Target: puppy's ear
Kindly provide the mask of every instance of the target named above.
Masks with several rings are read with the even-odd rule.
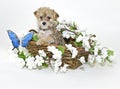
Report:
[[[36,10],[34,13],[35,17],[37,13],[37,12]]]
[[[54,16],[56,20],[59,16],[59,14],[53,10]]]
[[[59,14],[57,12],[56,15],[57,19],[59,16]]]

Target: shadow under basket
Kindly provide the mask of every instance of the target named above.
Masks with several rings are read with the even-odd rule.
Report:
[[[88,57],[89,53],[88,51],[87,53],[83,47],[76,47],[78,51],[78,53],[76,57],[74,58],[72,58],[72,55],[70,51],[68,50],[67,49],[64,45],[63,47],[65,48],[64,54],[62,56],[62,64],[64,64],[64,63],[69,65],[68,68],[73,69],[75,69],[82,65],[83,64],[79,61],[80,57],[84,56],[85,58],[86,63],[88,61]],[[47,55],[47,57],[49,57],[48,61],[49,59],[49,62],[52,58],[52,53],[47,50],[48,45],[49,46],[53,46],[52,45],[56,47],[56,48],[60,45],[50,44],[38,45],[37,46],[35,41],[30,41],[27,47],[28,50],[31,55],[34,56],[38,55],[38,51],[40,50],[44,50]]]

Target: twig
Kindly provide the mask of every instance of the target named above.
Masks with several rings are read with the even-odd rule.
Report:
[[[69,30],[68,27],[64,26],[64,27],[66,27],[61,29],[66,30],[73,33],[78,36],[80,36],[78,34],[73,31]]]

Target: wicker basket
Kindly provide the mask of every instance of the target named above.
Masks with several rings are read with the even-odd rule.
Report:
[[[77,54],[76,58],[71,58],[72,56],[71,52],[68,50],[67,49],[64,45],[63,47],[65,48],[65,51],[62,57],[62,62],[68,64],[69,65],[68,68],[73,69],[75,69],[82,65],[82,64],[78,59],[82,56],[84,56],[87,63],[88,59],[87,61],[89,53],[90,52],[85,52],[85,49],[82,47],[76,47],[78,51],[78,56]],[[27,47],[28,51],[32,54],[30,55],[36,56],[38,54],[38,50],[44,50],[49,58],[52,58],[52,53],[48,51],[47,52],[47,47],[51,45],[50,44],[38,45],[37,46],[35,41],[30,41]],[[51,44],[52,45],[54,45],[57,49],[58,45],[52,44]]]

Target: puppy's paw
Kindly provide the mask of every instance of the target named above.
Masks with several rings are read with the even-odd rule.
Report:
[[[42,44],[38,41],[37,40],[36,45],[40,45]]]
[[[53,38],[51,37],[50,37],[45,41],[49,44],[51,44],[55,42]]]
[[[49,39],[48,44],[54,43],[54,40],[50,40]]]
[[[44,41],[39,39],[36,43],[36,45],[41,45],[45,43]]]

